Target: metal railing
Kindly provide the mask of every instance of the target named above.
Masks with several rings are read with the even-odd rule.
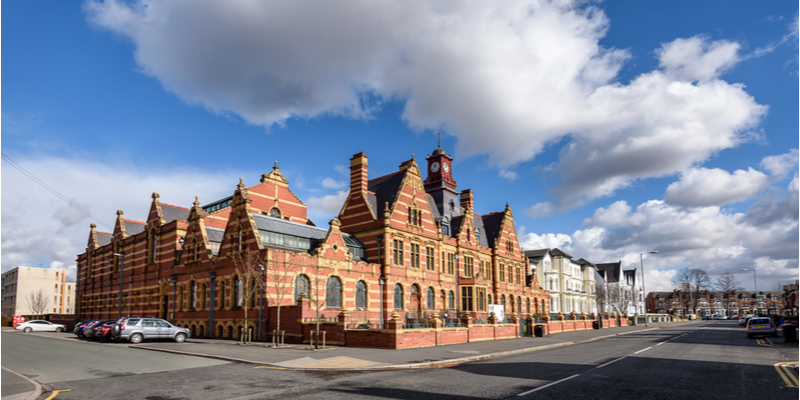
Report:
[[[416,322],[405,324],[403,324],[402,328],[405,329],[428,329],[432,328],[432,324],[428,323],[421,323],[417,321],[414,321]]]

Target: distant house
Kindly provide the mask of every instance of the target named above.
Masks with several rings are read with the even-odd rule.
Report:
[[[66,269],[55,269],[21,266],[12,269],[2,274],[2,315],[7,316],[16,315],[61,314],[74,314],[75,292],[75,283],[66,282]],[[38,307],[30,303],[34,300],[42,304]],[[35,313],[35,309],[44,311]]]
[[[612,263],[604,263],[596,264],[597,271],[605,282],[602,295],[604,298],[602,308],[604,312],[617,312],[631,314],[641,314],[645,313],[645,304],[643,292],[637,281],[636,269],[622,270],[621,261]]]
[[[565,314],[573,312],[577,314],[597,312],[595,286],[595,265],[583,259],[573,260],[572,256],[557,248],[548,248],[528,251],[524,252],[529,261],[530,274],[537,277],[543,288],[550,291],[550,309],[552,313],[561,312]]]

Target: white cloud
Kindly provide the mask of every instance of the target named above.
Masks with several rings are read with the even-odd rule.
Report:
[[[789,153],[773,156],[766,157],[761,161],[760,166],[774,176],[784,176],[786,173],[797,169],[798,161],[798,149],[792,149]]]
[[[338,181],[332,178],[328,177],[327,177],[323,179],[321,183],[324,188],[331,189],[340,189],[346,186],[346,183],[342,181]]]
[[[721,169],[693,168],[683,173],[680,180],[670,184],[666,190],[664,200],[670,204],[695,207],[717,206],[749,199],[766,189],[770,182],[770,177],[763,173],[751,168],[747,170],[737,170],[732,174]]]
[[[208,202],[232,194],[238,181],[233,173],[223,176],[217,172],[175,169],[155,171],[144,170],[131,163],[90,161],[61,158],[34,158],[18,157],[11,154],[15,162],[100,220],[95,221],[66,204],[8,164],[2,170],[2,271],[22,265],[36,266],[43,263],[53,268],[67,268],[70,272],[69,277],[74,278],[76,255],[85,251],[91,223],[97,223],[99,231],[112,232],[117,210],[123,210],[125,218],[143,221],[147,218],[152,192],[160,192],[162,202],[189,208],[196,195]],[[94,156],[85,159],[98,159]]]
[[[504,169],[499,172],[500,176],[511,181],[517,180],[519,176],[516,172]]]
[[[616,82],[618,72],[630,55],[626,50],[603,48],[599,43],[611,24],[602,11],[585,2],[522,0],[510,2],[405,2],[388,0],[323,4],[301,1],[246,2],[141,1],[132,4],[113,1],[86,3],[87,15],[95,24],[132,40],[140,70],[154,77],[183,100],[221,113],[234,112],[253,124],[281,125],[292,117],[311,118],[328,114],[367,119],[384,99],[405,100],[404,119],[413,129],[437,129],[458,137],[457,150],[461,155],[487,154],[490,163],[507,172],[516,163],[531,160],[549,144],[571,135],[554,170],[562,179],[547,192],[552,199],[530,212],[566,209],[606,196],[636,180],[673,174],[695,166],[719,151],[751,139],[750,131],[767,111],[738,85],[719,80],[720,75],[738,62],[738,43],[700,38],[677,39],[656,50],[660,67],[623,84]]]
[[[340,191],[335,194],[318,197],[311,197],[306,200],[305,203],[308,207],[308,214],[310,219],[318,226],[326,227],[328,225],[321,225],[321,223],[327,224],[328,221],[338,216],[349,192],[345,189],[344,191]]]
[[[659,65],[664,69],[666,74],[679,80],[688,81],[706,81],[717,78],[721,73],[730,68],[739,61],[738,56],[739,44],[725,41],[708,42],[700,37],[693,37],[688,39],[677,39],[672,42],[663,45],[657,52],[659,59]]]
[[[758,266],[760,287],[769,287],[776,282],[794,280],[798,275],[798,251],[797,180],[790,182],[787,196],[764,199],[764,207],[753,207],[745,214],[728,212],[718,207],[701,207],[689,208],[671,205],[659,200],[651,200],[633,209],[624,202],[617,202],[605,208],[597,209],[594,216],[584,221],[584,228],[569,235],[558,233],[537,234],[524,232],[520,235],[522,246],[529,250],[546,247],[557,247],[577,258],[583,258],[596,263],[622,261],[624,268],[639,268],[639,252],[658,251],[658,255],[648,255],[645,260],[648,290],[671,290],[669,279],[676,269],[684,265],[704,269],[715,277],[727,272],[742,274],[741,269]],[[784,204],[794,200],[794,213],[775,211],[790,209]],[[741,277],[740,282],[752,288],[748,277]]]

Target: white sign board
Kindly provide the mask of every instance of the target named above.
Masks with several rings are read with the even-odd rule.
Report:
[[[490,316],[493,311],[498,319],[498,322],[502,322],[505,320],[504,313],[504,305],[489,304],[488,309]]]

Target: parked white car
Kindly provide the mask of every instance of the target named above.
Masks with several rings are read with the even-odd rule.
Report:
[[[30,321],[27,321],[17,325],[15,328],[17,330],[21,330],[27,333],[34,331],[48,331],[61,332],[66,329],[65,325],[58,324],[54,324],[48,321],[42,320],[34,320]]]

